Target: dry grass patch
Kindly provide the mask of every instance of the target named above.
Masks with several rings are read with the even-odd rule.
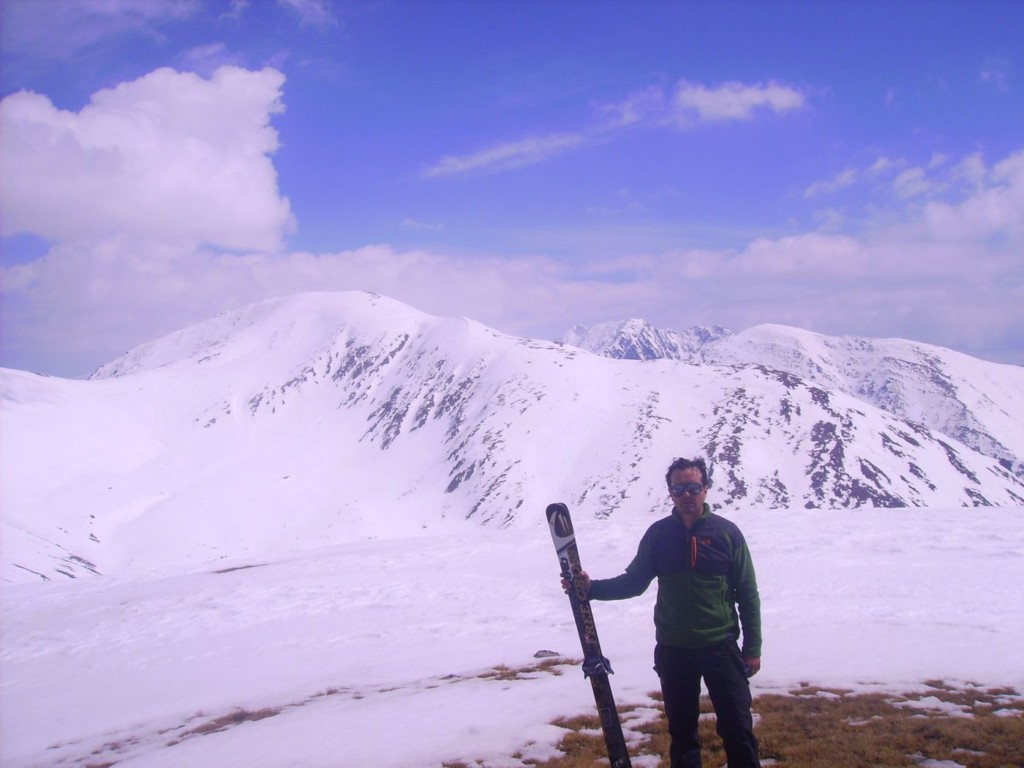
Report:
[[[541,763],[531,763],[552,768],[565,768],[599,766],[608,767],[608,759],[599,717],[591,715],[573,718],[561,719],[552,722],[556,726],[567,729],[567,733],[557,746],[564,756]],[[620,720],[624,719],[633,708],[619,708]]]
[[[875,693],[859,695],[848,690],[803,686],[786,694],[765,694],[755,698],[756,728],[763,764],[793,768],[858,768],[933,765],[964,766],[968,768],[1021,768],[1024,764],[1024,699],[1018,691],[1007,688],[954,687],[941,681],[930,681],[925,692],[901,695]],[[560,719],[552,723],[567,731],[558,745],[562,756],[543,762],[526,759],[522,763],[540,768],[607,768],[607,757],[597,716]],[[660,757],[659,768],[667,768],[669,740],[664,717],[630,719],[635,707],[619,708],[625,731],[631,734],[630,755],[635,759],[646,754]],[[701,701],[702,758],[705,766],[722,766],[726,762],[709,700]],[[486,768],[486,764],[450,762],[444,768]],[[660,693],[652,695],[660,709]]]
[[[534,664],[514,668],[500,664],[477,676],[482,679],[504,681],[530,679],[540,673],[546,673],[556,676],[563,675],[561,667],[573,663],[563,658],[547,658]]]
[[[249,710],[241,708],[229,713],[209,720],[200,725],[185,732],[178,739],[168,742],[167,746],[173,746],[191,737],[220,732],[242,723],[261,720],[280,714],[283,708],[267,708],[256,710]]]
[[[864,766],[915,766],[927,760],[948,762],[972,768],[1019,768],[1024,760],[1024,703],[1017,692],[1006,689],[955,688],[933,681],[931,691],[900,696],[814,689],[797,689],[788,695],[763,695],[756,699],[754,708],[760,717],[757,729],[763,758],[775,759],[777,765],[794,766],[828,765],[837,768],[860,768]]]

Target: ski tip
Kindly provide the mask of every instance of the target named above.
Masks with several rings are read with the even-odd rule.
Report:
[[[546,509],[546,518],[552,534],[557,544],[559,540],[574,536],[572,520],[567,507],[563,502],[549,504]]]

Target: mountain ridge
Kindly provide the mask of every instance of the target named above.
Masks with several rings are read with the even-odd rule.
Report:
[[[566,344],[508,336],[467,318],[436,318],[372,293],[302,294],[250,305],[136,348],[98,370],[88,382],[50,379],[13,371],[0,372],[5,464],[0,490],[4,506],[4,581],[187,567],[377,537],[411,536],[472,525],[493,528],[541,525],[540,511],[552,500],[567,500],[582,517],[605,518],[624,511],[651,520],[666,513],[663,468],[677,455],[706,455],[713,469],[712,501],[719,509],[808,507],[1004,505],[1024,503],[1024,483],[996,460],[926,427],[774,367],[750,363],[716,365],[663,359],[640,364],[604,357]],[[50,472],[55,456],[63,471]]]
[[[589,329],[577,326],[565,334],[564,341],[594,353],[619,359],[649,360],[668,359],[714,365],[758,364],[781,370],[828,389],[841,391],[904,420],[916,422],[964,443],[999,461],[1019,477],[1024,477],[1024,432],[1021,427],[1021,398],[1024,394],[1024,368],[980,360],[942,347],[900,339],[874,339],[848,336],[832,337],[778,324],[762,324],[737,333],[715,326],[711,329],[699,326],[683,331],[656,328],[642,319],[602,323]]]

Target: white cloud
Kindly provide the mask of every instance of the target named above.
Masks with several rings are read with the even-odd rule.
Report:
[[[863,247],[855,238],[838,234],[807,233],[799,235],[776,238],[760,238],[753,241],[733,260],[731,271],[737,274],[758,275],[764,278],[779,276],[788,279],[796,277],[802,281],[812,277],[827,277],[833,280],[844,279],[863,273],[865,256]]]
[[[805,97],[799,91],[772,81],[765,84],[749,85],[737,82],[729,82],[713,88],[687,81],[680,81],[674,95],[674,104],[677,118],[683,122],[690,122],[695,118],[701,122],[718,122],[730,120],[749,120],[760,110],[783,112],[802,108],[805,104]]]
[[[464,315],[504,331],[540,338],[556,338],[574,324],[639,316],[665,328],[717,323],[736,330],[764,321],[788,324],[824,333],[912,338],[985,355],[985,340],[1010,338],[1024,323],[1024,265],[1017,256],[1024,247],[1024,149],[985,170],[983,187],[957,201],[905,206],[901,217],[889,216],[886,224],[854,234],[811,232],[755,239],[737,250],[645,249],[641,240],[615,251],[601,251],[604,233],[594,232],[586,253],[574,261],[543,256],[455,255],[441,251],[400,251],[382,244],[338,253],[228,254],[164,245],[142,253],[130,242],[107,241],[101,245],[60,246],[38,261],[3,269],[0,333],[5,365],[39,369],[45,360],[63,359],[70,368],[53,372],[79,376],[134,345],[228,309],[265,298],[312,290],[372,290],[439,316]]]
[[[893,168],[897,164],[892,160],[886,156],[880,156],[871,166],[866,169],[864,173],[869,177],[876,177],[885,173]]]
[[[964,159],[954,167],[952,174],[953,178],[957,181],[962,181],[974,189],[980,189],[984,184],[987,171],[982,155],[979,153],[974,153]]]
[[[824,195],[834,195],[839,191],[858,184],[876,179],[903,165],[901,161],[895,161],[883,155],[865,168],[846,168],[830,178],[816,181],[804,190],[804,198],[814,198]]]
[[[595,105],[597,120],[580,130],[529,137],[521,140],[502,142],[469,154],[446,156],[423,172],[424,177],[452,176],[476,172],[492,172],[509,170],[541,162],[553,157],[612,138],[614,134],[639,125],[688,128],[699,122],[720,122],[728,120],[751,120],[758,111],[767,110],[781,112],[801,108],[806,101],[802,93],[776,83],[749,85],[734,82],[711,88],[681,80],[672,100],[668,99],[660,86],[652,86],[638,90],[615,102],[606,102]]]
[[[1010,67],[1007,59],[993,57],[986,60],[979,75],[979,82],[984,86],[992,88],[999,92],[1007,93],[1011,90],[1009,73]]]
[[[78,113],[56,109],[47,97],[28,92],[17,92],[0,101],[0,204],[3,208],[3,235],[26,231],[56,242],[81,243],[98,242],[111,237],[140,241],[206,243],[227,248],[273,250],[282,248],[284,233],[293,225],[288,201],[278,193],[276,171],[270,157],[278,146],[277,133],[270,125],[270,117],[283,109],[280,99],[284,76],[272,69],[255,72],[223,66],[209,80],[166,68],[93,95],[91,102]]]
[[[330,4],[327,0],[278,0],[280,5],[290,8],[298,14],[302,23],[315,26],[330,26],[336,23]]]
[[[222,42],[216,42],[195,47],[187,50],[175,58],[179,69],[202,74],[207,77],[223,66],[243,66],[246,58],[241,54],[233,52]]]
[[[183,20],[194,16],[202,7],[202,0],[59,0],[3,0],[3,46],[7,51],[44,59],[74,59],[82,50],[123,34],[154,34],[166,22]]]
[[[925,168],[916,167],[908,169],[897,175],[893,182],[893,188],[897,196],[905,199],[927,195],[935,189],[935,184],[928,179]]]
[[[587,140],[583,134],[575,133],[560,133],[503,143],[464,156],[446,156],[424,172],[425,177],[433,177],[464,174],[475,172],[489,172],[512,169],[536,163],[577,148]]]
[[[522,322],[544,304],[556,306],[559,293],[558,265],[543,258],[514,260],[476,255],[466,258],[420,250],[399,252],[388,246],[370,246],[340,253],[228,254],[165,245],[142,253],[130,243],[109,241],[98,246],[56,246],[48,255],[29,263],[3,269],[0,335],[3,365],[33,370],[46,368],[45,360],[62,359],[64,368],[52,372],[79,377],[138,343],[217,314],[222,310],[271,297],[313,290],[368,290],[394,297],[427,312],[443,315],[465,315],[502,328]]]
[[[925,165],[911,166],[906,160],[880,156],[870,165],[864,168],[852,167],[844,169],[832,177],[814,182],[803,192],[806,198],[835,195],[855,187],[869,187],[876,191],[882,183],[888,184],[888,190],[899,204],[914,200],[923,200],[940,202],[944,199],[951,204],[983,189],[989,181],[989,173],[981,153],[975,153],[957,161],[944,153],[932,153]],[[871,201],[872,216],[884,211],[891,214],[877,198]],[[906,217],[903,213],[896,211],[897,217]]]
[[[1019,150],[999,162],[988,172],[983,187],[971,189],[970,194],[960,201],[932,201],[926,207],[922,218],[915,230],[930,239],[955,243],[993,241],[1007,248],[1024,246],[1024,154],[1024,150]],[[975,164],[981,160],[971,158],[971,173],[976,175],[979,171]],[[980,179],[975,175],[969,179],[975,185]],[[1018,307],[1024,306],[1024,295],[1021,302]],[[1019,259],[1019,249],[1015,255]]]
[[[417,231],[432,232],[444,232],[445,226],[439,223],[430,223],[407,217],[401,221],[401,226],[404,228]]]
[[[608,127],[625,127],[648,121],[653,116],[659,119],[665,108],[665,94],[663,88],[652,86],[629,94],[626,98],[616,102],[599,104],[597,108],[607,121]]]
[[[222,18],[239,19],[248,11],[251,6],[250,0],[230,0],[229,4],[230,10],[222,14]]]
[[[866,181],[871,181],[897,168],[900,164],[885,156],[879,156],[872,165],[865,168],[848,167],[830,178],[812,183],[805,191],[804,196],[808,198],[832,194]]]
[[[851,186],[856,183],[860,175],[859,170],[852,168],[848,168],[840,172],[830,179],[813,183],[805,192],[805,197],[815,197],[820,195],[833,193],[844,188]]]
[[[81,112],[60,111],[44,96],[19,92],[0,102],[0,202],[5,233],[27,230],[59,242],[42,259],[3,268],[0,281],[0,348],[3,364],[79,376],[138,343],[248,302],[305,290],[376,290],[436,315],[466,315],[504,331],[553,339],[573,324],[640,316],[666,328],[718,323],[737,330],[760,321],[787,323],[826,333],[905,336],[956,347],[1010,334],[1024,324],[1024,263],[1024,149],[988,168],[980,155],[938,162],[905,177],[906,190],[916,181],[946,185],[945,199],[890,200],[892,208],[857,231],[792,233],[784,237],[754,238],[741,248],[700,251],[666,246],[664,232],[610,230],[544,232],[544,244],[571,257],[483,255],[461,256],[438,251],[399,251],[385,245],[325,254],[279,252],[290,218],[287,199],[280,197],[272,157],[278,138],[268,121],[279,109],[283,76],[272,70],[252,71],[220,68],[210,80],[165,69],[96,95]],[[508,143],[464,157],[447,157],[432,170],[441,176],[534,163],[604,137],[595,129]],[[882,156],[867,168],[852,168],[831,180],[834,187],[888,178],[906,164]],[[669,126],[651,99],[619,111],[620,123]],[[748,115],[770,103],[742,96],[743,104],[714,114]],[[425,226],[410,218],[404,226]]]

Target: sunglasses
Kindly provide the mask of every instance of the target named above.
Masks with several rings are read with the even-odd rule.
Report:
[[[671,485],[669,489],[671,494],[674,496],[690,495],[695,496],[701,493],[704,489],[704,485],[694,482],[687,483]]]

